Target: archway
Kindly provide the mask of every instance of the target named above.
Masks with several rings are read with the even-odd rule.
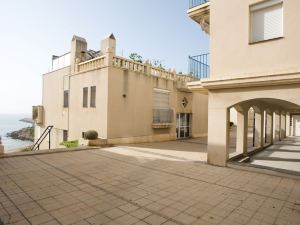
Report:
[[[240,102],[228,107],[227,111],[228,115],[227,148],[227,160],[238,155],[242,155],[246,156],[252,152],[252,151],[261,150],[270,145],[275,141],[280,141],[284,139],[290,129],[290,124],[286,119],[290,120],[288,116],[290,111],[300,110],[300,106],[293,103],[278,99],[272,99],[263,98],[259,99],[253,99]],[[236,120],[236,123],[232,122]]]

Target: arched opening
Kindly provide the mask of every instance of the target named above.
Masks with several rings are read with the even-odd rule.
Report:
[[[227,136],[228,134],[227,158],[229,159],[238,155],[242,155],[246,156],[254,151],[261,150],[277,141],[283,140],[287,135],[288,131],[291,130],[290,125],[290,117],[286,116],[292,111],[300,111],[300,106],[283,100],[275,99],[253,99],[251,100],[243,101],[229,107],[227,112],[229,113],[228,120],[229,127]]]

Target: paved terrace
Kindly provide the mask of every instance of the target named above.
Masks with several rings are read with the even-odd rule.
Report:
[[[179,224],[202,224],[206,225],[219,224],[233,225],[238,224],[260,225],[269,224],[300,224],[300,179],[285,178],[230,168],[215,167],[200,163],[182,159],[174,160],[149,158],[141,156],[136,157],[117,154],[108,149],[94,149],[90,150],[16,157],[0,159],[0,218],[4,224],[48,224],[140,224],[166,225]]]

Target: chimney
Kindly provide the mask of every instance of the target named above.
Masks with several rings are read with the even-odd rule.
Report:
[[[81,63],[79,62],[85,61],[87,50],[87,43],[85,39],[74,35],[72,39],[71,46],[71,72],[74,73],[76,72],[76,67],[75,69],[76,63]]]
[[[111,34],[104,38],[101,42],[101,51],[102,53],[106,53],[108,51],[114,55],[116,54],[116,40],[112,32]]]

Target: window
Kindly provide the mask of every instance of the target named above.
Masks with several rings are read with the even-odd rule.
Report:
[[[91,88],[90,101],[90,107],[96,107],[96,86],[92,86]]]
[[[172,118],[173,112],[170,108],[169,105],[169,91],[165,90],[158,89],[154,89],[153,96],[153,123],[170,123],[172,122]]]
[[[63,141],[67,141],[68,139],[68,130],[63,130]]]
[[[84,87],[86,88],[83,88],[83,107],[86,108],[88,107],[88,87]]]
[[[250,13],[251,33],[250,38],[252,43],[257,42],[283,37],[283,5],[282,0],[269,0],[261,3],[250,6]]]
[[[153,108],[156,109],[169,109],[169,92],[163,91],[164,90],[160,91],[155,90],[153,96]]]
[[[69,107],[69,91],[67,90],[65,91],[64,92],[63,107],[65,108]]]

